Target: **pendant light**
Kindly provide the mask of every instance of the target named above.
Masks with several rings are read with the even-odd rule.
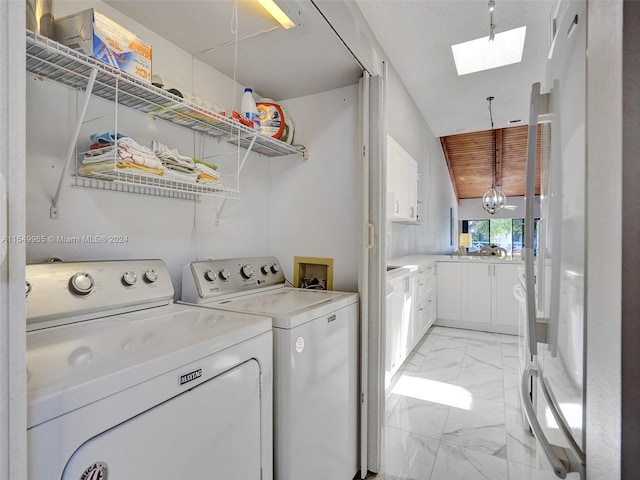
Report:
[[[495,133],[492,112],[492,102],[495,98],[492,96],[486,98],[489,103],[489,109],[491,125],[492,139],[492,185],[484,194],[482,198],[483,209],[490,214],[494,214],[505,206],[507,199],[500,185],[496,185],[496,168],[497,158],[496,131]]]

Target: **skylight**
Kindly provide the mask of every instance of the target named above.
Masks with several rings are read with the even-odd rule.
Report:
[[[457,70],[459,76],[521,62],[522,58],[526,32],[526,25],[515,29],[495,34],[493,41],[489,41],[489,36],[484,37],[451,46]]]

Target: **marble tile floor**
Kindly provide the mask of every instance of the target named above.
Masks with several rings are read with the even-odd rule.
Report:
[[[432,327],[395,376],[387,393],[385,434],[382,471],[376,475],[370,474],[367,480],[556,480],[542,453],[537,450],[535,439],[524,431],[518,396],[518,338],[514,336],[440,327]]]

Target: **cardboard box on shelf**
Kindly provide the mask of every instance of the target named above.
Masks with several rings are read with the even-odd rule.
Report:
[[[66,17],[55,20],[54,30],[55,40],[72,48],[78,49],[95,58],[145,81],[151,84],[152,52],[151,45],[108,18],[92,9],[88,9]]]

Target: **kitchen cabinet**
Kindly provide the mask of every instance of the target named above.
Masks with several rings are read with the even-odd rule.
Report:
[[[238,167],[238,176],[249,152],[253,151],[271,157],[305,153],[301,149],[264,135],[231,119],[165,91],[109,65],[40,35],[26,31],[26,67],[28,72],[41,79],[47,79],[84,92],[84,106],[80,110],[75,138],[70,139],[69,165],[75,155],[74,149],[90,98],[94,96],[111,102],[114,108],[116,126],[118,109],[123,106],[191,130],[217,142],[225,141],[246,150],[244,160]],[[87,175],[75,175],[76,186],[176,198],[197,199],[201,194],[225,198],[239,198],[239,190],[220,185],[168,179],[155,175],[120,171],[116,168],[114,158],[114,168],[108,171]],[[52,207],[56,207],[57,196]]]
[[[461,291],[460,284],[461,272],[461,267],[460,263],[446,262],[438,262],[436,265],[437,291],[437,319],[460,321],[461,303]]]
[[[462,263],[461,268],[461,302],[460,319],[464,321],[486,323],[491,323],[492,312],[491,310],[492,302],[492,278],[493,264],[475,263]]]
[[[513,287],[518,284],[518,269],[522,265],[506,264],[493,264],[492,300],[492,322],[497,324],[518,326],[518,313],[519,305],[517,300],[513,295]]]
[[[437,314],[438,323],[442,325],[513,334],[517,333],[518,319],[518,305],[512,294],[513,286],[518,282],[518,269],[522,264],[515,262],[500,263],[479,260],[464,262],[437,262],[437,281],[438,289]]]
[[[387,387],[392,377],[397,371],[436,320],[435,279],[435,264],[420,265],[396,269],[388,273],[386,291],[386,351],[385,366]]]
[[[406,297],[410,295],[408,285],[409,273],[402,271],[400,272],[394,272],[393,276],[387,280],[386,291],[386,325],[385,382],[387,388],[390,384],[392,378],[404,361],[406,357],[406,340],[408,333],[410,317],[410,310],[406,308]]]
[[[419,266],[413,277],[413,289],[414,305],[413,318],[411,323],[412,327],[412,339],[409,350],[412,351],[435,321],[436,317],[435,269],[435,264],[430,264]]]
[[[391,137],[387,135],[387,219],[393,222],[414,223],[418,223],[417,202],[417,183],[418,179],[417,168],[417,162]]]

